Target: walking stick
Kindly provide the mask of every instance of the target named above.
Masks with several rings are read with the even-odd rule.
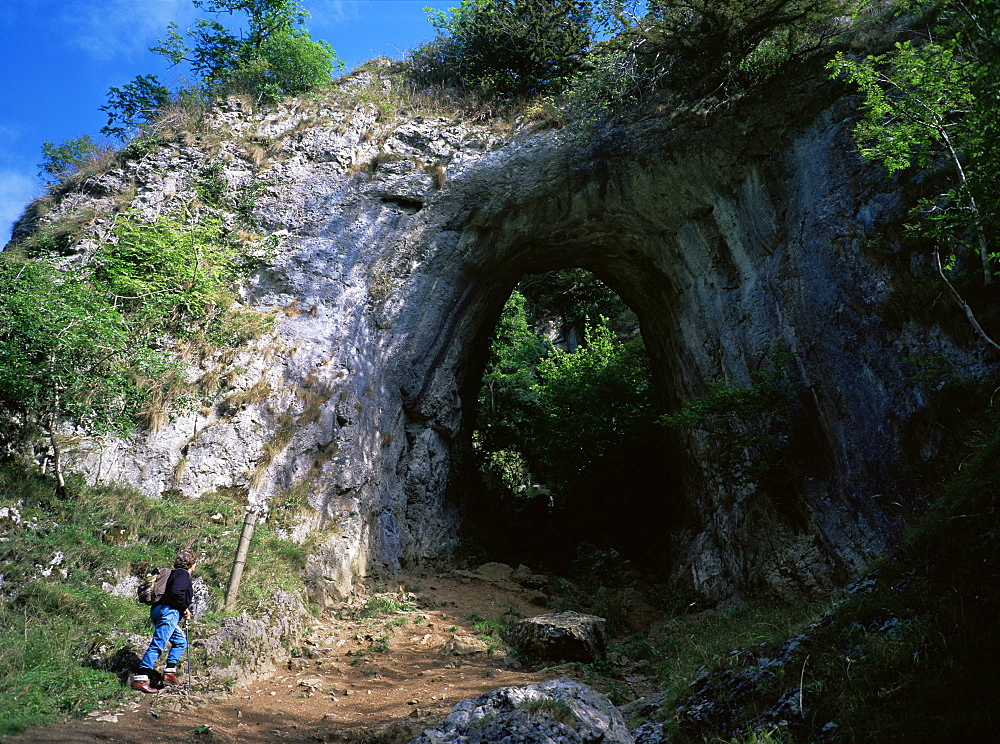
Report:
[[[186,682],[190,687],[191,681],[191,656],[193,647],[190,632],[190,624],[189,619],[185,618],[184,621],[184,630],[187,637],[187,677]]]

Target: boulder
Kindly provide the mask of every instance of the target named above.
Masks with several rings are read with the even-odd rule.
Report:
[[[649,627],[660,618],[660,614],[650,605],[646,602],[642,592],[633,588],[616,589],[615,594],[623,616],[623,622],[627,630],[635,632]]]
[[[583,684],[567,679],[558,679],[524,687],[506,687],[488,692],[478,697],[458,703],[447,718],[438,726],[427,730],[410,744],[490,744],[496,742],[515,742],[525,744],[634,744],[622,716],[605,695]]]
[[[602,657],[606,648],[606,620],[601,617],[569,611],[541,615],[523,620],[512,630],[511,642],[520,648],[523,653],[539,659],[589,662]]]
[[[477,572],[480,576],[488,580],[497,582],[510,580],[514,571],[509,565],[496,562],[489,562],[478,567]]]
[[[489,653],[489,645],[475,636],[465,635],[456,635],[448,640],[443,647],[441,653],[446,655],[467,656],[472,656],[485,655]]]
[[[511,579],[517,583],[529,589],[536,590],[542,590],[548,586],[546,575],[535,573],[528,567],[522,564],[511,574]]]
[[[669,744],[671,737],[664,729],[664,724],[657,722],[648,722],[641,725],[632,732],[633,737],[636,744]]]

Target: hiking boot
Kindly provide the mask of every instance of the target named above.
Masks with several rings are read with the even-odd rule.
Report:
[[[175,672],[164,672],[162,676],[162,682],[167,685],[180,685]]]
[[[134,680],[131,684],[131,688],[148,694],[154,694],[158,692],[156,688],[151,687],[148,680]]]

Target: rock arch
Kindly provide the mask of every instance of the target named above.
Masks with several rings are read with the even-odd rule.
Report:
[[[592,270],[637,312],[664,404],[703,392],[705,381],[727,377],[744,381],[776,342],[791,350],[797,377],[808,391],[823,464],[801,488],[795,521],[784,520],[758,492],[733,493],[704,484],[686,493],[691,519],[684,532],[663,537],[674,546],[674,578],[715,597],[753,590],[789,595],[825,590],[892,541],[896,526],[887,502],[906,488],[895,466],[902,422],[923,403],[901,375],[902,356],[927,340],[912,328],[899,335],[880,322],[879,310],[890,291],[887,277],[865,257],[864,244],[903,210],[898,194],[855,156],[848,135],[851,108],[814,79],[725,113],[666,116],[588,136],[556,131],[522,132],[505,142],[444,120],[404,122],[380,147],[394,156],[369,175],[354,172],[363,140],[344,128],[312,131],[268,175],[271,198],[258,212],[263,228],[286,237],[280,253],[247,290],[246,303],[282,313],[277,342],[246,357],[244,380],[271,379],[270,399],[210,423],[185,416],[139,443],[105,443],[79,458],[94,477],[130,479],[156,494],[169,484],[193,496],[213,488],[249,488],[262,497],[305,483],[315,514],[308,526],[325,531],[323,547],[309,562],[317,597],[346,593],[355,578],[375,570],[392,571],[446,554],[455,542],[457,516],[444,500],[451,448],[462,433],[462,414],[478,388],[490,333],[514,284],[524,274],[575,265]],[[251,483],[259,452],[281,427],[293,432],[283,449]],[[444,188],[423,165],[435,160],[448,166]],[[188,462],[183,481],[170,480],[182,449]],[[687,456],[696,464],[701,453],[696,441]]]

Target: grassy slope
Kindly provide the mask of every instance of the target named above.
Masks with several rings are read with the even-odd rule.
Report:
[[[218,607],[239,536],[243,507],[235,497],[210,493],[198,499],[150,499],[123,486],[91,487],[72,477],[65,496],[57,496],[52,479],[25,465],[10,462],[0,465],[0,507],[15,507],[19,518],[0,519],[0,707],[0,735],[65,715],[81,715],[97,707],[98,702],[118,699],[125,692],[114,675],[84,666],[91,650],[103,644],[119,642],[124,634],[148,632],[148,610],[134,601],[110,595],[101,589],[102,582],[117,583],[124,575],[143,575],[156,566],[171,564],[175,550],[192,546],[201,556],[196,574],[208,584]],[[305,549],[277,536],[278,524],[271,520],[258,528],[243,581],[238,613],[268,599],[276,588],[302,589],[298,573],[304,564]],[[275,515],[275,521],[284,518],[284,510]]]
[[[960,466],[935,505],[904,543],[874,566],[854,588],[832,603],[817,622],[802,627],[792,646],[777,640],[718,657],[693,698],[683,684],[675,684],[662,713],[675,742],[731,741],[734,732],[749,732],[740,742],[894,742],[993,741],[1000,721],[1000,631],[1000,526],[997,514],[1000,480],[1000,411],[994,408],[978,416],[970,444],[958,459]],[[706,701],[718,711],[708,723],[690,714]],[[759,660],[783,656],[781,667],[757,666]],[[793,705],[778,713],[778,699],[791,693]],[[800,705],[805,714],[794,714]]]

